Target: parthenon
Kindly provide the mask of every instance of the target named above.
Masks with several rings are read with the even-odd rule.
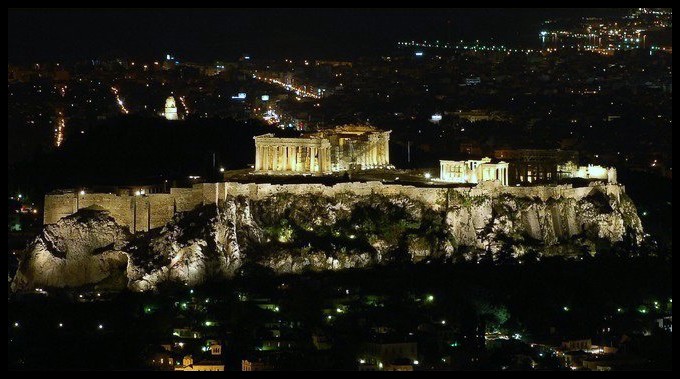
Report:
[[[351,170],[362,170],[376,168],[389,168],[389,137],[390,131],[380,131],[370,126],[360,125],[344,125],[335,128],[293,138],[277,138],[271,133],[254,137],[256,148],[255,172],[273,174],[321,174]]]
[[[276,138],[272,133],[254,137],[256,146],[255,172],[282,173],[327,173],[331,172],[330,144],[328,140],[316,137],[306,138]]]

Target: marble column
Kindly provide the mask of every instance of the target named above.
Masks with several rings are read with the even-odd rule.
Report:
[[[296,172],[298,171],[297,162],[298,162],[297,157],[298,146],[293,146],[292,149],[291,153],[292,155],[292,171]]]
[[[309,150],[308,146],[304,146],[302,149],[302,171],[310,171],[309,168]]]
[[[271,161],[270,163],[271,155],[271,150],[269,145],[267,145],[264,147],[265,157],[265,165],[264,167],[267,171],[271,169]]]
[[[376,140],[377,141],[373,141],[373,166],[377,166],[378,164],[378,141]]]
[[[277,171],[281,171],[285,170],[285,147],[283,146],[277,146],[277,160],[278,164]]]
[[[313,147],[309,146],[308,149],[309,172],[314,172],[314,159],[313,152],[314,154]]]
[[[299,155],[300,147],[298,146],[297,145],[294,149],[294,158],[293,156],[294,164],[294,171],[298,172],[300,171],[299,160]]]
[[[258,145],[256,148],[255,167],[254,167],[256,171],[258,171],[262,169],[261,165],[262,155],[261,150],[262,152],[262,147]]]
[[[300,171],[304,172],[305,170],[306,172],[306,157],[305,155],[306,149],[303,145],[302,147],[301,145],[299,153]]]
[[[330,147],[326,147],[324,150],[325,154],[326,168],[325,172],[330,172],[331,170],[331,162],[330,151]]]
[[[266,153],[265,155],[266,150],[266,146],[262,145],[260,145],[259,148],[260,157],[259,162],[259,170],[261,170],[261,171],[266,169]]]
[[[316,156],[315,158],[316,152],[316,148],[314,147],[310,147],[310,171],[314,172],[319,171],[315,169],[316,161]]]
[[[277,159],[277,155],[276,146],[270,146],[270,161],[271,169],[272,171],[276,170],[277,166],[276,159]]]
[[[326,148],[327,162],[328,162],[327,169],[328,171],[332,171],[332,167],[331,152],[331,148],[329,147]]]
[[[299,157],[298,159],[299,153],[299,146],[295,146],[293,150],[293,171],[298,172],[300,171],[299,166]]]
[[[268,145],[266,149],[267,149],[267,169],[269,170],[273,170],[273,165],[274,153],[273,149],[271,145]]]
[[[287,158],[287,153],[286,148],[285,146],[281,146],[280,151],[281,149],[281,164],[280,169],[281,171],[285,171],[287,166],[286,160]]]
[[[265,154],[266,150],[266,147],[263,145],[262,144],[259,148],[260,158],[259,167],[260,165],[259,170],[265,170],[266,160]]]
[[[322,147],[318,147],[320,148],[317,148],[319,163],[319,170],[317,170],[321,173],[325,171],[326,162],[324,148]]]

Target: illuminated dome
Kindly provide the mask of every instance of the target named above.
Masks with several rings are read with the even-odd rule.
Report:
[[[164,115],[167,120],[178,120],[177,108],[176,105],[175,100],[173,96],[169,96],[166,100],[165,105],[165,111]]]

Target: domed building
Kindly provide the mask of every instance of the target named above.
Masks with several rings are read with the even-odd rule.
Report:
[[[169,96],[166,100],[165,105],[165,111],[164,115],[167,120],[178,120],[178,117],[177,108],[175,100],[173,96]]]

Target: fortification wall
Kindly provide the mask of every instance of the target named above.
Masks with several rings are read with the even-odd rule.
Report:
[[[201,203],[199,196],[190,191],[181,191],[174,194],[151,194],[143,196],[136,196],[96,193],[79,194],[79,193],[51,194],[45,195],[44,224],[53,224],[62,218],[73,214],[83,208],[105,209],[115,219],[118,224],[129,227],[131,232],[145,231],[165,225],[178,210],[176,205],[177,201],[185,208],[181,210],[189,210]]]
[[[124,197],[113,194],[91,193],[93,194],[75,195],[78,199],[77,209],[81,209],[96,206],[104,208],[110,212],[111,216],[115,219],[122,225],[132,225],[133,219],[133,212],[131,211],[134,205],[132,197],[126,196]]]
[[[333,197],[342,194],[351,194],[357,196],[364,196],[373,194],[390,195],[401,195],[420,200],[435,207],[443,206],[448,189],[444,188],[407,186],[390,184],[386,185],[376,181],[372,182],[355,182],[341,183],[330,186],[319,184],[258,184],[252,183],[244,184],[228,182],[222,183],[203,184],[202,191],[205,203],[214,203],[221,200],[225,200],[227,196],[244,196],[256,200],[283,193],[297,195],[304,195],[315,194],[321,196]]]
[[[574,188],[570,185],[522,187],[513,187],[501,186],[493,182],[485,182],[473,188],[420,187],[384,183],[373,181],[342,183],[331,186],[320,184],[286,184],[278,185],[249,183],[245,184],[230,182],[197,184],[190,188],[172,188],[169,194],[151,194],[139,196],[93,193],[81,194],[77,193],[49,194],[45,196],[44,224],[51,224],[84,208],[93,206],[103,208],[120,224],[129,227],[131,232],[147,231],[164,225],[171,220],[175,213],[189,211],[200,205],[214,204],[224,200],[229,196],[244,196],[256,200],[283,193],[298,195],[315,194],[330,197],[345,194],[360,196],[375,194],[390,196],[400,195],[421,201],[436,210],[456,205],[450,203],[452,191],[467,197],[478,197],[493,198],[505,195],[528,198],[538,198],[544,202],[550,199],[568,198],[579,200],[596,190],[615,196],[618,201],[625,187],[616,184],[594,183],[587,187]]]
[[[201,184],[197,184],[192,188],[171,188],[170,195],[175,199],[176,212],[182,212],[189,211],[193,209],[197,206],[203,203],[204,196],[200,188]]]
[[[130,225],[132,231],[147,231],[164,225],[171,220],[175,212],[175,198],[170,194],[152,194],[148,196],[138,196],[132,197],[132,217],[134,217],[134,224]],[[113,214],[113,217],[117,219]]]
[[[60,219],[76,212],[76,199],[75,194],[49,194],[45,196],[43,217],[44,215],[44,224],[51,224],[55,223]]]
[[[463,195],[472,196],[496,197],[506,195],[528,198],[538,198],[543,201],[553,198],[568,198],[579,200],[590,194],[596,189],[615,196],[618,200],[624,187],[616,184],[593,183],[589,186],[573,188],[571,184],[552,186],[513,187],[502,186],[492,182],[484,182],[474,187],[447,188],[443,187],[420,187],[392,184],[386,184],[376,181],[370,182],[355,182],[341,183],[330,186],[319,184],[258,184],[252,183],[244,184],[228,182],[197,185],[202,187],[203,203],[214,203],[224,199],[228,196],[245,196],[255,200],[283,193],[298,195],[314,194],[332,197],[343,193],[364,196],[372,194],[391,195],[401,195],[422,201],[436,209],[446,204],[447,194],[451,191],[455,191]]]
[[[132,221],[132,215],[131,208],[132,206],[131,197],[126,196],[122,197],[114,194],[107,194],[99,193],[89,194],[67,193],[65,194],[50,194],[45,196],[44,224],[49,224],[57,222],[61,218],[68,216],[76,212],[80,209],[87,208],[95,205],[103,208],[110,212],[111,216],[115,218],[121,225],[131,225]]]

